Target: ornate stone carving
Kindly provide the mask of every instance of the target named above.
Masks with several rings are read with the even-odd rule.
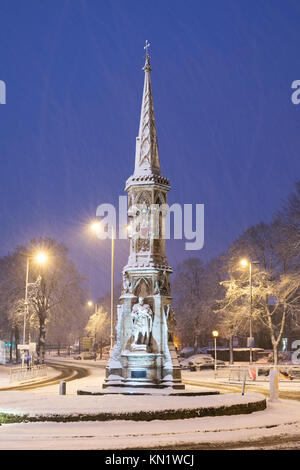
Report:
[[[153,321],[152,315],[152,311],[149,305],[144,303],[144,298],[139,296],[139,302],[134,305],[131,313],[132,325],[132,332],[133,340],[131,344],[131,350],[146,350],[148,345],[150,344],[150,335],[152,331]]]
[[[175,319],[174,314],[173,308],[169,304],[165,306],[164,311],[167,323],[168,331],[168,340],[169,342],[173,342],[173,338],[174,330],[176,323]]]
[[[128,293],[132,294],[133,290],[133,285],[130,279],[127,271],[126,270],[123,274],[123,293]]]
[[[118,304],[117,308],[118,318],[115,330],[116,332],[116,342],[111,352],[109,362],[109,366],[111,370],[122,369],[122,366],[120,361],[121,347],[122,326],[123,316],[123,306]]]
[[[136,251],[139,252],[145,252],[150,251],[150,240],[143,239],[140,239],[136,240]]]
[[[159,272],[157,280],[154,283],[154,293],[155,295],[158,294],[166,295],[170,293],[170,286],[167,275],[166,271],[164,270],[163,272]]]

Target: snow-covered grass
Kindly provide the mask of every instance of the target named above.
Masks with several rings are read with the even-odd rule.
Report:
[[[300,408],[298,403],[287,401],[269,404],[266,410],[255,412],[249,415],[224,416],[174,420],[156,420],[149,422],[123,421],[63,423],[26,423],[2,425],[0,429],[0,449],[107,449],[140,449],[144,448],[157,449],[162,446],[173,448],[177,446],[191,444],[206,448],[229,444],[233,446],[241,441],[250,444],[254,441],[261,438],[274,438],[298,435],[300,441]]]
[[[0,421],[5,422],[19,422],[23,420],[34,421],[75,421],[123,419],[145,420],[160,419],[176,419],[186,417],[247,413],[260,409],[264,409],[266,405],[264,396],[254,393],[250,393],[243,396],[239,394],[212,395],[206,396],[195,396],[131,395],[114,395],[92,396],[88,395],[72,396],[54,396],[34,395],[28,392],[11,391],[9,392],[1,392]]]

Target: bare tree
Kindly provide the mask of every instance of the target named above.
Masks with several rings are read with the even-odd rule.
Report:
[[[90,316],[87,324],[85,330],[89,336],[94,337],[96,344],[99,340],[100,348],[100,360],[102,357],[102,349],[104,345],[109,344],[110,332],[110,316],[107,310],[105,310],[103,306],[99,305],[94,313]]]
[[[240,257],[246,257],[250,260],[259,262],[260,268],[253,273],[252,293],[253,299],[253,307],[252,316],[254,323],[260,322],[267,330],[272,344],[274,355],[274,363],[277,364],[278,348],[285,329],[287,317],[295,315],[299,308],[300,292],[300,274],[297,268],[297,263],[283,236],[285,226],[281,225],[278,219],[270,224],[262,223],[250,228],[231,245],[228,254],[228,266],[229,278],[221,283],[226,289],[226,296],[220,300],[218,312],[220,316],[220,324],[225,329],[242,332],[249,328],[249,283],[248,274],[241,271],[239,264]]]
[[[80,311],[86,301],[86,297],[82,285],[83,279],[68,256],[67,248],[63,245],[50,238],[41,238],[36,240],[32,240],[27,247],[18,247],[13,254],[9,255],[0,261],[0,317],[4,320],[15,302],[23,302],[25,291],[25,279],[26,257],[38,250],[47,251],[48,255],[47,267],[41,268],[31,262],[30,277],[36,283],[36,287],[29,300],[32,311],[38,320],[39,328],[38,355],[40,363],[44,362],[46,333],[46,323],[52,322],[59,316],[63,319],[77,318],[74,313]],[[73,322],[70,319],[69,324]]]
[[[212,260],[205,266],[199,258],[190,258],[181,263],[176,270],[176,276],[172,284],[177,325],[176,330],[180,338],[183,345],[193,346],[195,351],[201,345],[206,345],[216,324],[216,319],[214,313],[216,298],[221,296],[224,289],[220,284],[222,277],[222,267],[223,261],[221,256]]]

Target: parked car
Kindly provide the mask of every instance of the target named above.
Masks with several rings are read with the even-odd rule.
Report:
[[[182,349],[179,354],[180,358],[188,358],[195,355],[196,354],[207,354],[207,350],[210,348],[206,347],[198,348],[196,352],[194,347],[186,347]]]
[[[74,359],[79,360],[85,360],[92,359],[96,359],[96,353],[94,352],[83,352],[79,354],[74,356]]]
[[[180,358],[187,358],[193,355],[195,351],[194,352],[194,348],[190,347],[186,347],[182,349],[180,353]]]
[[[195,370],[212,369],[214,368],[215,362],[214,357],[213,359],[210,355],[202,354],[198,354],[190,357],[186,359],[179,359],[179,362],[182,369],[187,369],[195,371]],[[217,359],[217,366],[225,366],[225,362]]]

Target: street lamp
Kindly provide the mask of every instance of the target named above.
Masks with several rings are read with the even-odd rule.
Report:
[[[212,335],[214,339],[215,358],[214,365],[215,377],[216,379],[217,373],[217,349],[216,345],[217,337],[219,336],[219,332],[217,330],[213,330],[215,331],[212,331]]]
[[[249,343],[250,361],[249,361],[251,365],[252,361],[252,266],[260,263],[257,261],[250,261],[244,258],[240,260],[240,265],[245,268],[245,267],[249,266],[249,280],[250,300],[250,310],[249,325],[250,345]]]
[[[98,306],[97,303],[92,302],[94,301],[88,301],[87,303],[88,307],[93,307],[94,305],[94,314],[96,314],[98,310]]]
[[[110,337],[111,341],[110,345],[111,349],[113,348],[114,336],[113,332],[114,326],[114,312],[113,314],[114,306],[114,299],[113,301],[114,295],[114,264],[115,242],[115,231],[113,225],[111,228],[111,332]],[[100,222],[94,221],[96,222],[92,222],[90,226],[91,230],[97,234],[101,230],[101,226]]]
[[[46,263],[46,262],[48,258],[47,254],[43,252],[38,252],[33,255],[27,255],[26,268],[26,272],[25,293],[25,302],[24,300],[25,306],[24,318],[23,331],[23,344],[25,344],[26,338],[25,333],[26,335],[26,316],[28,316],[28,299],[29,273],[29,269],[30,259],[32,259],[37,263],[41,265]]]

